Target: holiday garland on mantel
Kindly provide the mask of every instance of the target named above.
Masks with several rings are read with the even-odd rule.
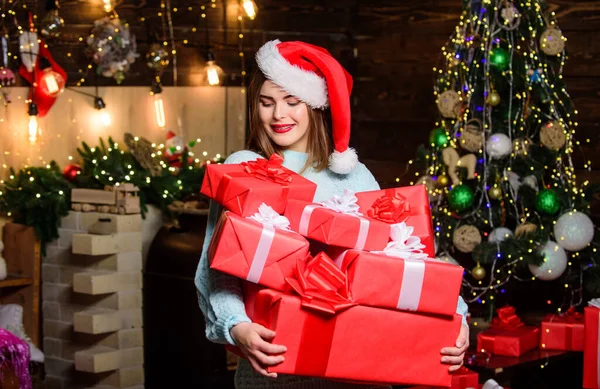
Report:
[[[192,195],[199,193],[205,170],[206,163],[197,159],[193,160],[187,147],[168,150],[169,146],[151,144],[147,140],[126,134],[126,142],[129,147],[122,146],[109,137],[107,142],[101,139],[98,146],[92,148],[84,142],[78,150],[82,162],[81,166],[73,164],[68,166],[63,170],[53,161],[45,167],[25,167],[16,172],[11,167],[9,180],[0,181],[0,210],[16,222],[34,227],[41,242],[43,253],[45,245],[59,237],[58,231],[62,217],[66,216],[71,208],[70,193],[72,188],[91,188],[100,189],[107,185],[111,186],[120,183],[131,183],[140,188],[140,202],[143,217],[149,203],[159,207],[163,212],[170,213],[168,206],[177,200],[181,201]],[[166,154],[170,155],[168,163],[164,161]],[[176,161],[172,158],[173,153],[178,156]],[[221,163],[222,159],[216,159],[214,163]]]

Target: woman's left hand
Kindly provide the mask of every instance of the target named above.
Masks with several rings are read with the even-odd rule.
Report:
[[[445,364],[451,365],[448,370],[451,372],[458,370],[462,366],[466,350],[468,349],[469,345],[469,327],[465,325],[461,325],[460,333],[456,341],[456,347],[448,347],[441,350],[442,357],[441,362]]]

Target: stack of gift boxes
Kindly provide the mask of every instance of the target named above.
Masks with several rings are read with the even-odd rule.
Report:
[[[463,274],[461,267],[435,260],[431,216],[427,194],[424,186],[406,187],[359,193],[346,192],[322,203],[312,203],[317,185],[281,166],[282,159],[274,154],[269,160],[261,159],[236,165],[208,165],[201,192],[224,206],[209,249],[211,267],[244,280],[246,310],[251,319],[277,332],[272,342],[287,346],[284,362],[268,369],[273,372],[372,383],[450,386],[452,378],[446,365],[442,364],[440,350],[456,343],[462,317],[455,313]]]

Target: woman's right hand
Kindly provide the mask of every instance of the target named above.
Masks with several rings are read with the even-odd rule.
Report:
[[[231,328],[230,333],[236,344],[244,353],[248,358],[253,368],[259,373],[265,376],[274,378],[278,377],[276,373],[266,371],[268,367],[280,364],[284,361],[283,353],[287,351],[286,346],[271,344],[269,341],[275,337],[275,332],[255,323],[242,322]]]

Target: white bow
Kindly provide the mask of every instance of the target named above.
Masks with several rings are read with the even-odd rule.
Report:
[[[600,309],[600,298],[595,298],[591,300],[588,303],[589,306],[595,307]]]
[[[535,175],[531,175],[521,178],[517,173],[510,171],[504,171],[507,176],[510,184],[516,196],[519,190],[522,185],[527,185],[533,189],[537,192],[539,191],[537,179]]]
[[[357,198],[351,190],[345,189],[342,197],[335,195],[330,199],[320,203],[325,207],[334,211],[346,214],[357,216],[364,216],[359,211],[359,207],[357,203]]]
[[[426,246],[421,243],[420,238],[412,235],[415,227],[407,226],[405,222],[402,222],[397,224],[392,225],[390,235],[392,241],[388,243],[382,253],[389,256],[398,257],[405,259],[415,259],[422,260],[427,259],[428,255],[422,251]]]
[[[503,387],[498,384],[495,380],[491,379],[489,379],[483,384],[482,389],[503,389]]]
[[[269,206],[263,203],[259,207],[258,212],[253,215],[247,217],[264,225],[270,225],[276,228],[284,230],[290,230],[290,223],[288,219],[284,216],[280,215]]]

